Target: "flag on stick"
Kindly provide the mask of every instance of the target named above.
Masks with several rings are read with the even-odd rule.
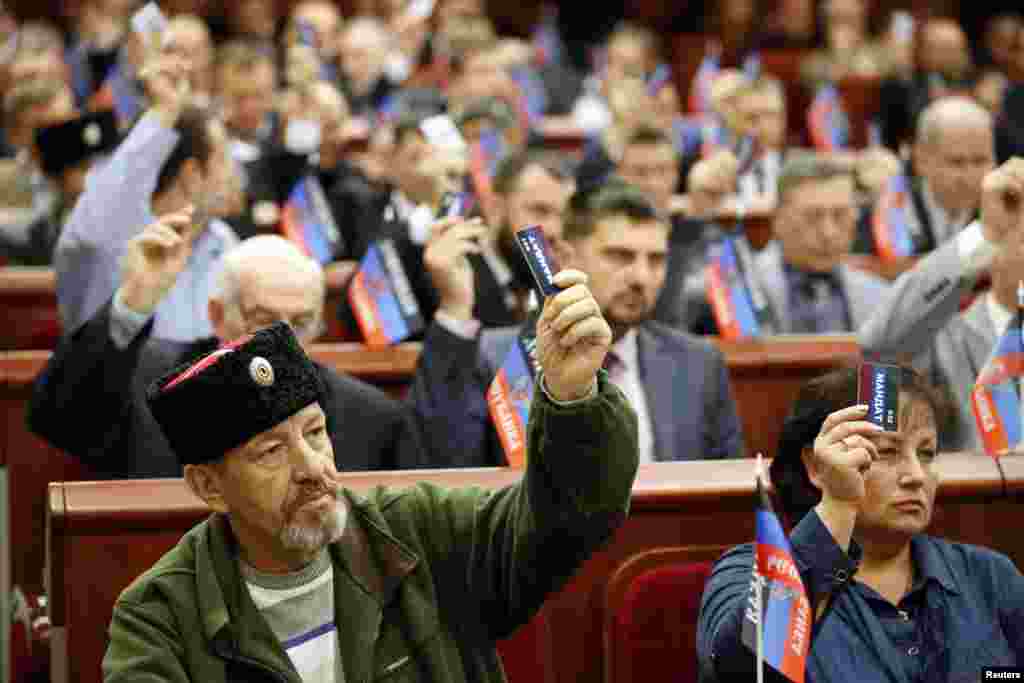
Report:
[[[985,365],[979,374],[971,395],[973,411],[981,438],[986,452],[995,459],[1017,447],[1024,433],[1021,397],[1024,378],[1024,289],[1024,281],[1018,284],[1018,308]]]
[[[764,681],[764,665],[767,664],[794,683],[803,683],[811,635],[812,615],[809,602],[787,538],[778,519],[773,510],[763,484],[764,472],[762,455],[758,453],[755,473],[757,496],[755,556],[749,603],[744,618],[742,630],[742,641],[757,657],[757,681]]]

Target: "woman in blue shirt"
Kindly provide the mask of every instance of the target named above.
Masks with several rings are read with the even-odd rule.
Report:
[[[948,415],[947,402],[913,370],[902,369],[897,432],[883,432],[867,421],[867,406],[857,406],[857,370],[848,368],[815,379],[803,388],[783,428],[778,453],[771,466],[771,479],[786,514],[796,525],[790,536],[793,554],[816,615],[807,666],[807,681],[901,682],[978,681],[982,667],[1024,664],[1024,578],[1007,557],[985,548],[950,542],[924,534],[932,515],[938,480],[931,465],[938,452],[938,427]],[[698,624],[697,648],[702,681],[751,681],[755,659],[741,641],[742,622],[748,599],[753,561],[753,545],[747,544],[728,551],[719,559],[705,588]],[[769,668],[765,680],[785,680]]]

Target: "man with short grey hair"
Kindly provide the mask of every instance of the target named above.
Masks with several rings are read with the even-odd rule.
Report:
[[[874,276],[851,268],[841,260],[849,252],[854,236],[857,215],[853,178],[843,166],[813,154],[789,154],[778,176],[778,203],[773,224],[774,239],[752,259],[746,278],[757,299],[763,299],[761,334],[817,334],[852,332],[867,320],[873,307],[886,290],[888,284]],[[719,334],[708,300],[702,273],[687,283],[685,299],[694,333]],[[745,239],[737,247],[745,247]]]
[[[129,242],[121,269],[120,287],[110,301],[57,349],[38,381],[28,412],[29,429],[91,466],[95,476],[117,478],[173,477],[182,475],[179,465],[143,400],[145,386],[169,368],[280,321],[287,321],[301,343],[312,342],[320,335],[325,294],[323,273],[319,265],[282,237],[266,235],[244,241],[225,254],[217,266],[207,310],[216,336],[188,344],[153,337],[154,318],[159,315],[160,305],[186,268],[193,245],[188,232],[200,229],[193,224],[190,208],[159,218]],[[334,434],[345,435],[345,444],[335,444],[340,466],[347,470],[409,469],[429,466],[422,447],[420,428],[409,410],[370,385],[316,364],[329,399],[323,407]],[[76,415],[76,427],[68,430],[66,415]]]
[[[994,127],[992,115],[983,107],[968,97],[946,97],[931,103],[919,117],[913,149],[913,162],[915,177],[911,180],[909,201],[906,206],[907,228],[915,256],[928,253],[954,237],[976,217],[981,196],[982,178],[995,166]],[[878,247],[869,216],[862,224],[855,251],[877,253]]]

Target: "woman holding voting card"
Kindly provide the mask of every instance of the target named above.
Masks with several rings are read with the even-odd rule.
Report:
[[[1024,577],[1007,557],[985,548],[950,542],[925,534],[932,515],[938,476],[931,466],[938,453],[938,432],[947,415],[947,401],[916,372],[904,368],[866,363],[859,368],[839,370],[809,382],[800,393],[782,431],[777,455],[770,467],[770,478],[785,514],[795,526],[788,538],[793,557],[764,541],[759,528],[758,543],[732,548],[716,563],[704,591],[698,625],[697,647],[702,682],[749,681],[757,680],[910,682],[917,681],[978,681],[983,668],[1024,665]],[[800,578],[812,613],[809,649],[801,639],[808,629],[797,610],[773,612],[771,602],[788,600],[786,584],[775,575],[782,564]],[[744,632],[754,632],[748,621],[756,625],[758,647],[752,647]],[[760,571],[754,576],[755,546]]]

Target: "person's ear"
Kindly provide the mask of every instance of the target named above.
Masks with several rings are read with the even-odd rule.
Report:
[[[215,335],[220,339],[226,339],[224,332],[224,328],[226,315],[226,308],[224,302],[216,298],[210,298],[208,301],[208,317]]]
[[[229,510],[223,492],[223,484],[220,473],[213,465],[200,464],[198,465],[186,465],[184,469],[184,478],[191,491],[208,505],[215,512],[225,513]]]
[[[805,447],[801,452],[801,460],[810,481],[819,491],[823,491],[822,480],[822,475],[813,451],[813,447]]]

